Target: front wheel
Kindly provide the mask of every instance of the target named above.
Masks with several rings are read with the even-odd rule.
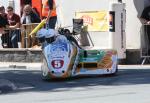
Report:
[[[50,79],[48,73],[48,67],[47,62],[45,56],[42,56],[42,60],[43,58],[42,63],[41,69],[42,73],[42,78],[43,80],[47,80]]]

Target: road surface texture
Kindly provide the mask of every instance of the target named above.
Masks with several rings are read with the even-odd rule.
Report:
[[[122,66],[119,66],[119,70],[117,75],[113,76],[101,76],[81,78],[72,78],[68,80],[43,81],[41,78],[40,66],[35,67],[37,68],[33,68],[31,67],[27,68],[6,67],[0,68],[0,103],[150,103],[150,66],[148,65],[144,66],[136,65],[133,66],[126,65]]]

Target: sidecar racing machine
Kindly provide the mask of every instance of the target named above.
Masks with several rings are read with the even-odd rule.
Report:
[[[37,36],[39,40],[42,44],[42,46],[43,60],[41,70],[42,68],[42,73],[43,79],[47,79],[66,78],[79,76],[102,75],[108,75],[117,73],[118,68],[117,67],[117,59],[118,59],[116,50],[109,50],[93,49],[89,49],[82,47],[79,45],[77,40],[74,36],[78,34],[77,32],[73,32],[71,33],[68,29],[62,28],[57,30],[49,29],[40,29],[37,34]]]

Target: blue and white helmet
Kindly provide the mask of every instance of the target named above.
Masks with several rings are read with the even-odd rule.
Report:
[[[43,37],[46,35],[47,31],[48,30],[43,28],[41,29],[37,32],[37,37],[40,37],[38,38]]]
[[[53,29],[47,29],[47,31],[45,35],[45,38],[50,38],[56,36],[57,32]]]

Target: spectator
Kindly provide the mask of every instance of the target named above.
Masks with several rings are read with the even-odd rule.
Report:
[[[8,15],[7,13],[7,16],[10,27],[9,25],[9,28],[14,29],[21,27],[20,26],[20,16],[14,13],[13,11],[13,7],[9,6],[7,8]]]
[[[7,8],[8,15],[7,13],[7,16],[9,24],[9,28],[11,29],[10,32],[9,36],[10,38],[11,43],[13,48],[18,48],[18,42],[20,42],[20,37],[19,39],[20,35],[20,30],[17,30],[17,28],[20,28],[20,16],[14,13],[13,11],[13,7],[9,6]]]
[[[43,4],[42,13],[43,18],[47,18],[48,26],[50,29],[55,29],[55,27],[57,19],[56,6],[55,0],[43,0]]]
[[[8,28],[9,23],[8,25],[7,15],[6,15],[4,6],[0,6],[0,40],[1,38],[0,42],[0,46],[1,48],[5,46],[3,45],[7,43],[6,39],[7,41],[7,38],[5,37],[6,36],[1,34],[5,34],[4,29],[7,28]]]
[[[150,6],[145,7],[141,15],[140,19],[143,25],[144,25],[144,30],[147,35],[149,41],[150,41]],[[150,49],[148,50],[148,54],[150,55]],[[148,42],[149,44],[148,44],[150,46],[150,42]],[[150,48],[150,47],[149,47]]]
[[[32,31],[34,26],[35,25],[30,25],[31,22],[32,23],[40,23],[41,21],[40,17],[38,15],[32,8],[30,5],[25,5],[23,9],[23,14],[21,18],[21,23],[24,24],[29,24],[29,25],[25,25],[22,27],[26,30],[25,31],[24,33],[26,34],[22,34],[27,36],[27,37],[26,41],[22,41],[24,42],[24,45],[22,46],[27,47],[33,47],[31,46],[36,45],[34,44],[35,40],[34,41],[35,36],[31,35],[33,36],[28,35],[28,33]]]
[[[4,28],[8,27],[8,26],[7,13],[6,15],[4,6],[0,6],[0,31],[1,33],[4,32]]]
[[[25,5],[23,9],[23,14],[21,18],[21,22],[22,24],[35,23],[40,23],[40,21],[41,21],[39,16],[37,15],[39,14],[37,14],[33,11],[31,6],[29,5]]]
[[[7,13],[5,11],[5,7],[4,6],[0,6],[1,10],[1,15],[4,15],[2,16],[7,17]]]
[[[150,6],[149,6],[145,8],[144,9],[140,18],[141,22],[144,24],[150,24]]]
[[[33,12],[35,12],[40,18],[40,15],[37,9],[37,8],[34,7],[32,8]]]

